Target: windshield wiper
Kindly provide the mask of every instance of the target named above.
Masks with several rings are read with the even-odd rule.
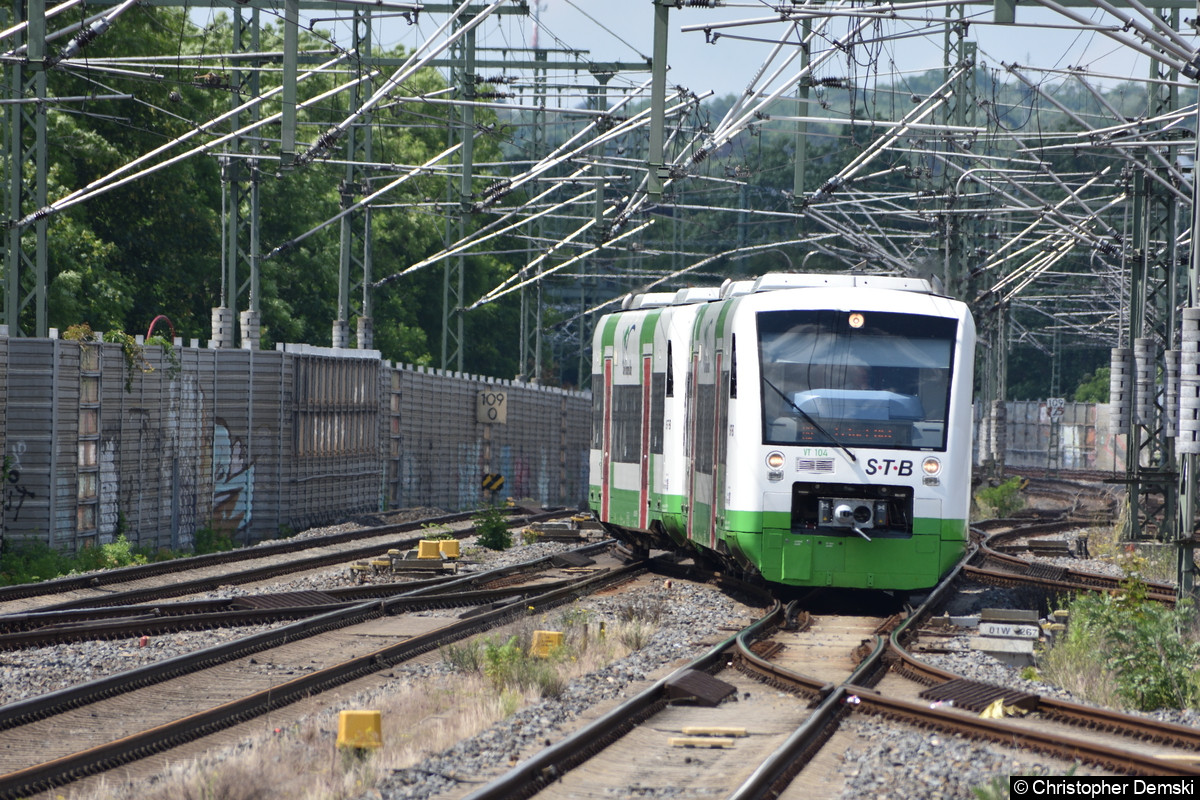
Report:
[[[762,379],[771,388],[789,405],[793,408],[810,424],[818,431],[824,435],[829,441],[842,450],[855,463],[857,459],[853,452],[840,442],[831,434],[826,430],[811,416],[801,408],[790,398],[764,376]]]

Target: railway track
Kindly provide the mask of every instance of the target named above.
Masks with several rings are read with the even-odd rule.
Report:
[[[261,594],[223,599],[59,611],[46,611],[0,616],[0,651],[101,639],[124,639],[217,628],[275,624],[353,608],[365,601],[404,597],[391,608],[408,611],[490,605],[513,595],[515,584],[532,580],[532,573],[582,563],[590,553],[604,551],[610,543],[602,542],[575,549],[572,555],[551,555],[516,566],[409,582],[392,582],[321,590]]]
[[[1000,550],[1014,541],[1057,534],[1096,524],[1093,517],[1074,517],[1064,513],[1055,519],[1026,521],[1014,520],[992,521],[989,525],[975,527],[981,539],[977,552],[963,568],[964,575],[980,582],[1000,586],[1024,586],[1052,593],[1067,594],[1082,589],[1111,592],[1120,591],[1122,578],[1062,566],[1034,558],[1028,559]],[[1149,599],[1173,606],[1176,599],[1175,587],[1170,583],[1147,582]]]
[[[780,796],[848,714],[876,715],[930,729],[1003,744],[1123,774],[1200,776],[1200,765],[1188,761],[1200,748],[1200,730],[1033,695],[1017,697],[1000,687],[965,681],[950,673],[924,665],[905,650],[901,642],[938,608],[960,580],[990,573],[966,563],[981,556],[974,551],[910,618],[808,618],[800,633],[784,630],[785,613],[776,605],[761,619],[594,723],[517,766],[506,775],[467,795],[468,800],[520,797],[600,797],[633,790],[644,795],[667,787],[716,786],[716,795],[744,800]],[[794,702],[773,711],[727,701],[703,712],[680,710],[680,685],[706,686],[698,673],[733,687],[734,697],[752,698],[759,691],[745,687],[744,676],[791,696],[804,698],[814,706],[798,716]],[[701,757],[672,751],[663,732],[681,731],[693,717],[716,731],[736,729],[738,721],[755,720],[745,728],[759,731],[753,747],[728,746],[736,755],[718,752]],[[1027,576],[1028,583],[1052,590],[1109,589],[1097,576],[1068,570],[1065,581],[1049,581]],[[1026,718],[1005,720],[980,719],[978,704],[995,701],[1027,710]],[[950,687],[946,698],[959,697],[959,707],[914,696],[928,686]],[[651,764],[662,776],[634,785],[606,780],[603,775],[652,775]],[[807,645],[799,638],[805,631],[818,634]],[[796,720],[790,733],[781,730],[786,719]],[[767,748],[772,752],[762,760],[757,755]],[[740,678],[728,677],[736,664]],[[1158,593],[1169,599],[1165,585]]]
[[[628,579],[645,569],[645,564],[613,565],[589,575],[576,575],[547,587],[506,587],[511,600],[495,608],[486,605],[458,619],[404,615],[409,598],[371,600],[238,641],[23,702],[8,704],[0,712],[0,798],[16,798],[57,786],[166,749],[381,670],[451,642]]]
[[[437,527],[460,539],[475,534],[469,523],[474,513],[461,513],[420,520],[370,527],[316,537],[295,538],[249,548],[66,577],[37,583],[0,587],[0,616],[35,611],[57,611],[114,606],[128,606],[213,591],[222,586],[250,584],[281,576],[379,556],[391,549],[415,548],[428,527]],[[515,526],[563,516],[562,510],[532,513],[514,508],[509,525]]]
[[[1200,748],[1195,730],[1036,696],[1015,698],[994,687],[975,685],[962,690],[984,698],[1005,696],[1032,712],[1020,720],[979,721],[967,698],[932,710],[920,693],[930,688],[959,691],[953,674],[924,665],[903,648],[940,601],[936,594],[909,620],[866,614],[857,618],[800,614],[800,628],[789,629],[782,608],[712,649],[706,656],[654,684],[647,693],[631,698],[590,727],[582,729],[541,753],[532,754],[508,775],[472,793],[469,797],[563,796],[586,797],[618,763],[622,777],[637,774],[639,759],[657,765],[666,786],[701,785],[737,798],[796,796],[797,788],[786,789],[789,779],[808,765],[842,721],[855,714],[882,717],[977,739],[1009,744],[1110,770],[1143,775],[1194,775],[1196,769],[1183,759]],[[1023,573],[1025,561],[991,547],[1001,541],[1060,532],[1058,525],[1079,525],[1078,518],[1062,517],[1019,521],[985,526],[994,537],[962,566],[959,581],[992,572],[991,581],[1011,581],[1052,591],[1089,586],[1086,574],[1069,569],[1057,583]],[[727,699],[711,707],[684,704],[679,694],[704,688],[706,678],[732,686],[736,704]],[[748,734],[716,749],[699,742],[671,745],[671,738],[715,739],[723,730],[738,727],[741,718]],[[659,562],[655,569],[668,577],[686,577],[676,566]],[[653,793],[653,783],[644,781],[631,788],[642,794]],[[1089,584],[1093,590],[1110,590],[1102,581]],[[507,782],[520,772],[528,784]],[[451,594],[430,588],[433,599]],[[572,754],[572,742],[580,743],[581,752]],[[1163,584],[1163,599],[1173,589]]]

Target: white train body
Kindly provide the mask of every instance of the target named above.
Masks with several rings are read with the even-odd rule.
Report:
[[[620,535],[640,542],[700,548],[779,583],[905,590],[929,587],[956,561],[966,544],[971,472],[971,402],[975,326],[964,304],[934,294],[923,280],[843,275],[767,275],[760,279],[708,290],[642,296],[597,325],[593,354],[594,438],[591,456],[590,502],[602,521]]]

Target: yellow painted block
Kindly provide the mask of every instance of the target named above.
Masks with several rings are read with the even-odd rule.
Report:
[[[420,540],[418,544],[418,559],[429,559],[440,558],[440,542],[437,540]]]
[[[381,712],[377,710],[340,711],[337,744],[339,748],[344,747],[364,749],[373,749],[378,748],[382,745],[381,732]]]
[[[531,655],[536,657],[545,658],[556,648],[563,645],[563,632],[554,631],[534,630],[530,650]]]
[[[438,542],[441,555],[446,558],[459,558],[461,553],[460,541],[456,539],[442,540]]]

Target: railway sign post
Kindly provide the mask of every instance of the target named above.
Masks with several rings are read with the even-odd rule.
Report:
[[[496,505],[498,494],[504,485],[505,479],[503,474],[486,472],[483,476],[481,483],[482,488],[488,497],[488,501],[490,505]]]
[[[482,390],[477,393],[477,422],[485,424],[507,424],[507,394],[503,391]]]
[[[503,485],[504,479],[502,475],[491,473],[491,445],[493,425],[502,425],[507,423],[507,393],[502,390],[487,389],[477,392],[476,412],[477,422],[483,425],[483,464],[484,474],[481,486],[485,492],[489,492],[493,505],[497,494]]]

